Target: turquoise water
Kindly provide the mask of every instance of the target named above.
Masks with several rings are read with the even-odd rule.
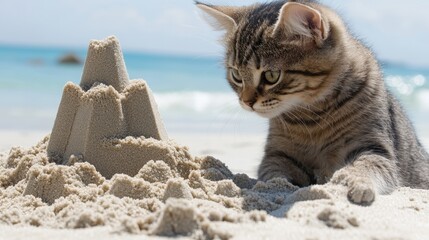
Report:
[[[225,91],[227,86],[223,81],[216,81],[223,76],[222,67],[220,63],[217,59],[211,59],[195,57],[170,56],[162,55],[131,53],[125,52],[124,56],[129,74],[131,79],[142,77],[148,81],[153,90],[158,92],[199,90],[206,91]],[[77,55],[84,61],[86,50],[11,47],[0,46],[0,88],[9,89],[30,89],[47,92],[57,91],[57,89],[62,87],[66,81],[72,81],[76,83],[80,81],[82,66],[80,65],[73,66],[61,65],[57,63],[58,58],[63,55],[71,52]]]
[[[154,92],[162,115],[166,123],[167,130],[180,131],[217,131],[221,130],[226,131],[241,129],[245,131],[251,131],[255,128],[259,131],[264,131],[266,127],[266,121],[241,110],[234,95],[224,79],[225,74],[222,65],[222,59],[198,57],[172,56],[129,52],[124,51],[125,62],[131,79],[143,78],[147,81]],[[0,46],[0,112],[2,116],[0,120],[0,129],[38,129],[49,130],[53,123],[64,85],[69,81],[79,83],[83,65],[61,65],[56,62],[63,55],[71,52],[76,54],[84,61],[86,49],[41,48],[8,46]],[[429,118],[429,69],[416,68],[386,63],[382,63],[387,83],[396,95],[402,100],[416,125],[420,131],[427,131],[425,127],[425,120]]]

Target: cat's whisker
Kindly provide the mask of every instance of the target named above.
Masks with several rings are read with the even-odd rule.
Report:
[[[328,127],[332,130],[334,130],[334,127],[331,122],[326,119],[319,114],[311,110],[310,106],[303,106],[299,105],[296,107],[298,107],[307,111],[309,111],[328,125]],[[323,129],[323,125],[322,127],[319,122],[314,119],[313,117],[308,115],[309,114],[303,113],[304,114],[309,117],[316,123],[317,123],[320,128]],[[327,113],[325,113],[329,118],[334,119],[328,111]]]
[[[318,122],[320,121],[315,120],[313,117],[301,110],[299,109],[310,110],[302,106],[298,105],[299,106],[295,106],[297,107],[296,110],[297,111],[301,114],[302,114],[308,117],[312,121],[320,127],[320,129],[323,129],[323,126]],[[321,118],[322,120],[324,119],[322,118]]]
[[[285,118],[282,118],[281,116],[276,118],[280,121],[281,125],[282,123],[283,130],[287,130],[288,134],[290,131],[290,130],[287,124],[284,119]]]
[[[298,124],[298,126],[299,126],[304,130],[306,130],[311,141],[312,143],[313,141],[313,137],[310,130],[309,129],[305,123],[297,116],[293,113],[289,111],[288,112],[284,112],[288,115],[292,115],[294,119],[301,123],[302,124]]]

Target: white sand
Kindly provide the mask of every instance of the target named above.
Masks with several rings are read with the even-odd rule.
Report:
[[[299,189],[292,186],[286,181],[279,179],[266,183],[257,183],[243,175],[234,175],[220,162],[212,158],[200,157],[195,158],[187,154],[187,149],[170,143],[176,150],[169,153],[179,157],[183,151],[185,158],[179,158],[172,162],[148,162],[135,177],[117,174],[110,180],[104,179],[90,163],[76,163],[70,166],[61,166],[49,163],[46,153],[47,137],[40,145],[29,149],[13,149],[9,157],[0,159],[0,238],[14,235],[18,237],[22,232],[31,233],[34,239],[41,239],[47,236],[55,236],[67,239],[77,236],[96,236],[100,239],[113,239],[118,236],[130,238],[142,235],[156,236],[161,235],[173,236],[181,234],[191,238],[227,238],[248,239],[275,238],[287,236],[291,239],[424,239],[429,235],[429,191],[400,188],[391,195],[379,196],[372,206],[359,206],[351,204],[346,198],[346,189],[341,186],[325,185]],[[166,144],[153,139],[151,143],[161,148]]]
[[[38,131],[18,130],[0,130],[0,152],[9,152],[9,151],[12,147],[19,146],[27,148],[34,145],[34,144],[47,135],[48,131]]]

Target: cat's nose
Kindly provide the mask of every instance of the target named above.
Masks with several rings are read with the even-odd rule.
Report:
[[[251,108],[253,108],[253,104],[254,105],[256,101],[253,99],[249,100],[243,100],[243,103]]]

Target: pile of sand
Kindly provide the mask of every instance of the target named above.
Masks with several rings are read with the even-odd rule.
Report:
[[[238,185],[251,186],[255,184],[254,180],[241,176],[235,176],[219,161],[211,157],[199,158],[192,158],[185,147],[181,147],[171,142],[167,143],[151,139],[145,143],[161,149],[170,148],[174,161],[150,161],[141,168],[136,176],[117,174],[107,181],[91,164],[84,162],[76,162],[68,167],[49,163],[46,151],[48,138],[46,138],[35,147],[26,150],[19,148],[12,149],[8,157],[1,160],[0,175],[0,222],[9,225],[46,227],[53,228],[84,228],[98,226],[108,226],[117,231],[166,235],[187,234],[205,234],[207,223],[213,221],[243,222],[248,221],[264,221],[266,213],[248,210],[269,208],[273,209],[279,205],[269,198],[264,197],[267,186],[261,185],[248,193],[243,193]],[[281,187],[286,189],[295,189],[287,184]],[[249,198],[239,198],[245,195]],[[278,196],[285,195],[288,191]]]
[[[297,189],[282,179],[265,184],[258,183],[244,175],[234,175],[219,161],[211,157],[195,158],[189,155],[187,148],[179,146],[172,142],[165,142],[147,138],[142,144],[150,144],[160,149],[171,148],[171,156],[166,156],[177,161],[150,161],[143,166],[135,176],[117,174],[107,181],[91,164],[84,162],[76,162],[69,166],[59,165],[49,162],[46,152],[48,137],[36,146],[26,150],[19,148],[12,149],[9,155],[1,160],[0,175],[0,222],[9,225],[46,227],[53,228],[84,228],[98,226],[108,226],[117,231],[173,236],[178,234],[206,236],[211,234],[208,227],[210,222],[216,221],[239,222],[256,222],[265,220],[267,213],[253,210],[262,209],[271,211],[277,209],[288,194]],[[243,188],[253,188],[251,191]]]
[[[422,190],[400,189],[389,196],[380,196],[372,206],[368,207],[350,204],[345,196],[346,189],[340,186],[328,185],[298,189],[283,179],[275,179],[266,183],[256,181],[242,174],[234,174],[221,162],[211,157],[191,157],[186,147],[182,147],[171,141],[167,142],[150,139],[143,139],[140,144],[147,144],[160,149],[170,149],[167,158],[175,161],[149,161],[133,176],[118,174],[107,180],[90,163],[76,161],[67,166],[50,163],[47,156],[47,145],[49,138],[47,137],[31,149],[13,148],[8,155],[3,155],[0,159],[0,223],[4,225],[24,227],[32,226],[44,229],[74,229],[104,226],[104,232],[172,236],[182,235],[194,238],[205,239],[239,237],[256,239],[261,236],[287,234],[292,239],[309,239],[303,237],[316,236],[354,236],[358,239],[374,237],[405,237],[409,239],[418,239],[422,236],[429,236],[429,191]],[[414,227],[408,228],[411,221]]]

